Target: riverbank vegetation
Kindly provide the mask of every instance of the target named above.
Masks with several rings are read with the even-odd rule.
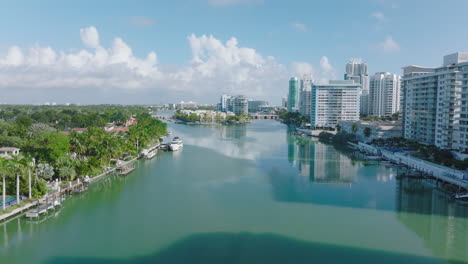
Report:
[[[287,110],[283,109],[278,111],[277,110],[277,114],[282,121],[284,123],[289,125],[300,126],[304,123],[310,122],[306,117],[297,112],[288,112]]]
[[[433,145],[427,145],[419,143],[415,141],[406,139],[402,137],[397,138],[379,139],[374,139],[370,144],[378,147],[385,148],[389,149],[393,151],[405,151],[409,152],[412,156],[431,162],[441,165],[457,169],[464,170],[468,169],[468,158],[463,160],[458,160],[450,150],[444,149],[439,148]]]
[[[341,133],[334,134],[324,131],[318,135],[319,139],[323,141],[332,143],[334,145],[343,146],[347,146],[347,143],[350,142],[357,143],[356,135],[348,133],[344,131],[340,132]]]
[[[19,182],[19,195],[25,197],[39,197],[47,192],[46,182],[57,179],[67,181],[101,173],[112,164],[112,160],[123,159],[127,157],[135,157],[145,146],[157,144],[159,138],[167,133],[167,124],[151,116],[145,107],[137,106],[10,106],[0,106],[0,147],[12,147],[20,149],[20,155],[10,155],[0,158],[0,176],[2,180],[0,187],[3,195],[16,195],[16,189]],[[31,189],[28,188],[31,181]]]

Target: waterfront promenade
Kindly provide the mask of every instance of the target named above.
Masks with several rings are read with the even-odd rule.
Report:
[[[357,144],[352,144],[355,146],[361,151],[374,156],[378,156],[388,161],[398,164],[404,165],[410,168],[418,171],[435,178],[454,185],[468,192],[468,173],[458,170],[443,166],[420,159],[413,157],[406,153],[396,152],[396,153],[361,142]],[[457,195],[458,198],[465,197],[462,195]]]

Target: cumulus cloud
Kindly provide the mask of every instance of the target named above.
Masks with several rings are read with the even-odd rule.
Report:
[[[294,22],[293,24],[292,22],[292,27],[297,30],[303,32],[307,32],[308,30],[307,24],[306,26],[305,24],[298,22]]]
[[[236,37],[223,42],[213,36],[203,35],[199,36],[192,34],[187,39],[193,56],[184,66],[162,67],[158,65],[157,54],[152,51],[142,58],[135,56],[131,47],[121,38],[115,38],[110,47],[103,47],[99,40],[99,32],[94,26],[80,29],[80,36],[85,48],[81,50],[72,52],[57,51],[49,47],[34,46],[25,50],[16,46],[11,47],[6,53],[0,56],[0,91],[9,96],[21,97],[24,102],[31,102],[33,94],[52,97],[75,95],[82,102],[92,97],[105,95],[110,97],[124,94],[138,96],[138,94],[146,93],[165,101],[172,100],[192,99],[202,101],[214,102],[220,93],[226,91],[235,94],[245,94],[254,98],[273,98],[282,93],[289,74],[286,68],[270,56],[263,56],[254,49],[240,46]],[[52,98],[47,100],[60,101],[60,98]],[[19,98],[7,98],[7,100],[15,100]],[[14,89],[6,93],[6,89]],[[146,101],[148,98],[139,98]]]
[[[378,44],[378,48],[384,52],[388,53],[392,52],[396,52],[400,50],[400,45],[390,36],[388,36],[384,41]]]
[[[323,56],[319,63],[319,68],[309,63],[305,62],[297,62],[293,63],[292,68],[294,75],[301,77],[304,76],[310,76],[316,83],[323,84],[328,83],[329,79],[330,80],[336,79],[336,71],[334,67],[330,63],[328,57]]]
[[[91,48],[97,48],[100,46],[99,43],[99,35],[96,28],[92,26],[86,28],[80,29],[80,35],[82,42],[86,45]]]
[[[99,31],[93,26],[79,30],[81,40],[85,48],[77,51],[67,52],[37,45],[25,49],[17,46],[10,47],[5,54],[0,54],[0,91],[3,101],[11,103],[31,103],[51,101],[56,102],[107,103],[164,103],[182,100],[194,100],[207,103],[215,103],[221,93],[244,94],[252,98],[265,99],[279,104],[279,98],[287,89],[288,78],[294,73],[298,75],[311,74],[316,81],[323,82],[336,77],[334,69],[326,57],[322,57],[318,66],[303,62],[293,63],[293,73],[273,57],[261,55],[256,49],[241,46],[237,39],[233,37],[224,42],[210,35],[191,35],[187,37],[188,46],[191,51],[191,59],[181,66],[169,65],[159,65],[157,53],[153,51],[142,57],[137,57],[130,46],[122,38],[116,37],[108,48],[101,45]]]

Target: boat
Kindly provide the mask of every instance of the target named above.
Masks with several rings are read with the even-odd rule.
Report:
[[[176,151],[182,148],[183,148],[183,144],[181,139],[178,137],[174,137],[170,144],[170,148],[172,151]]]
[[[171,135],[172,133],[173,132],[169,131],[167,132],[167,136]]]
[[[147,149],[143,149],[145,150],[142,150],[138,157],[139,158],[144,158],[148,156],[146,155],[148,155],[150,151]]]
[[[147,160],[154,158],[152,157],[156,156],[157,152],[157,149],[155,149],[151,151],[146,155],[146,159],[149,159]]]
[[[165,151],[169,150],[169,145],[171,144],[161,144],[159,147],[160,150]]]

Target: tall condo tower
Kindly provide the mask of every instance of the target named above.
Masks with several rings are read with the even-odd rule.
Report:
[[[368,115],[369,107],[368,108],[369,86],[369,81],[368,68],[367,64],[360,59],[351,59],[347,65],[346,63],[346,68],[344,76],[344,80],[352,80],[356,83],[361,85],[360,100],[361,105],[360,106],[360,115]]]

